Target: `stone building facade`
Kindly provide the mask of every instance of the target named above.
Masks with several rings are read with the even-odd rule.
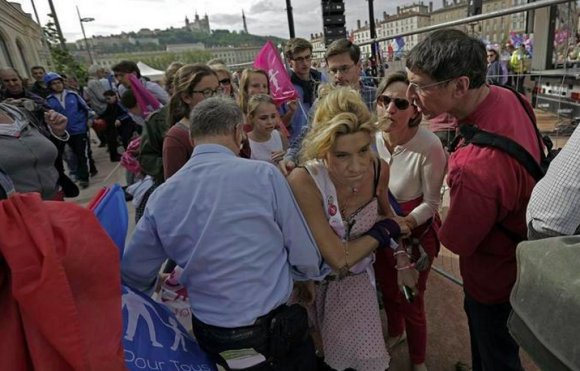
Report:
[[[30,77],[30,67],[37,65],[48,66],[48,53],[43,46],[42,41],[42,29],[33,19],[31,15],[23,11],[20,4],[4,0],[0,0],[0,67],[13,67],[24,77]]]

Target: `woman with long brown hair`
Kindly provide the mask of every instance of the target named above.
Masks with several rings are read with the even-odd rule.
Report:
[[[168,116],[167,122],[174,125],[168,131],[164,140],[163,147],[163,167],[165,180],[181,168],[189,159],[193,151],[193,145],[191,142],[189,132],[189,114],[196,105],[205,99],[222,93],[223,89],[220,85],[217,74],[211,68],[204,64],[188,64],[180,68],[175,75],[173,87],[174,91],[169,103]]]

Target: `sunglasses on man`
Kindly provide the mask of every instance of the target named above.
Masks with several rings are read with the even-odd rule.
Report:
[[[400,110],[405,110],[410,106],[410,102],[406,99],[400,98],[392,98],[386,95],[381,95],[377,97],[377,104],[383,108],[387,108],[391,102],[394,102],[396,108]]]

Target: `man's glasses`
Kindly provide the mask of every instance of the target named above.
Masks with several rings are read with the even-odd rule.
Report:
[[[219,80],[219,83],[222,85],[230,85],[231,83],[231,79],[229,78],[225,78],[221,80]]]
[[[410,106],[410,102],[406,99],[400,98],[392,98],[386,95],[381,95],[377,97],[377,105],[385,109],[388,107],[391,102],[394,102],[396,108],[400,110],[405,110]]]
[[[455,79],[456,78],[451,78],[453,79],[449,79],[437,82],[431,84],[423,85],[422,86],[412,82],[409,83],[409,88],[414,90],[416,93],[420,93],[425,91],[429,89],[430,88],[444,84],[449,82]]]
[[[335,68],[330,68],[328,71],[333,75],[337,75],[339,72],[344,75],[346,73],[351,69],[353,68],[355,64],[353,64],[349,66],[346,65]]]
[[[312,55],[308,55],[303,57],[292,58],[293,61],[300,63],[306,62],[310,62],[312,57]]]
[[[219,94],[223,94],[223,89],[220,85],[218,88],[214,89],[209,88],[202,90],[194,90],[191,92],[201,94],[205,97],[203,98],[209,98]]]

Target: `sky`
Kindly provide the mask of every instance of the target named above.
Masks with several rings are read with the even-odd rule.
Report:
[[[137,31],[142,28],[157,29],[164,29],[172,26],[178,28],[184,25],[185,15],[193,21],[196,11],[202,18],[207,12],[211,29],[242,30],[242,8],[246,15],[249,33],[259,35],[271,35],[285,38],[289,37],[286,7],[286,0],[153,0],[53,0],[54,5],[65,37],[69,42],[83,38],[76,10],[77,5],[82,17],[93,17],[95,21],[84,24],[87,36],[118,34],[122,32]],[[296,36],[309,39],[311,33],[322,32],[321,2],[317,0],[291,0]],[[368,19],[368,0],[345,0],[347,30],[355,28],[357,18],[363,23]],[[11,0],[21,4],[23,9],[34,17],[32,1],[34,1],[42,24],[47,23],[50,10],[48,0]],[[392,14],[396,12],[397,5],[411,4],[414,0],[374,0],[375,18],[381,18],[383,11]],[[441,7],[442,0],[434,0],[435,8]]]

